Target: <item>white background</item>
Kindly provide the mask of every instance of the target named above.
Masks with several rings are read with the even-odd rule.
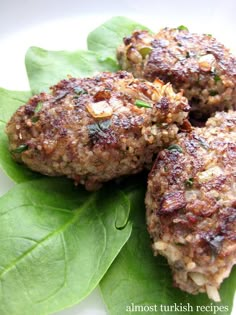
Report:
[[[24,66],[24,56],[28,46],[39,46],[51,50],[74,50],[80,48],[86,48],[86,38],[88,33],[100,24],[115,15],[122,15],[133,19],[148,26],[154,31],[166,26],[175,27],[182,24],[187,26],[193,32],[211,33],[236,53],[236,42],[234,38],[236,26],[236,1],[218,0],[179,1],[137,0],[133,1],[117,0],[104,1],[56,0],[0,0],[0,87],[16,90],[29,90],[28,84]],[[57,314],[64,315],[107,315],[105,307],[100,297],[98,289],[79,305]],[[5,192],[14,184],[0,171],[0,195]]]

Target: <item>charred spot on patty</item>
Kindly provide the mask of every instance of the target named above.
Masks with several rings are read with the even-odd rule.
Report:
[[[106,120],[104,121],[98,122],[87,126],[88,130],[89,136],[93,144],[93,145],[97,144],[105,146],[108,145],[117,145],[117,141],[118,139],[114,131],[110,128],[111,124],[111,120]]]
[[[216,301],[220,300],[218,290],[222,282],[229,274],[236,261],[236,203],[235,199],[236,189],[236,161],[233,157],[235,152],[234,147],[236,136],[236,111],[218,112],[206,122],[206,126],[202,128],[192,128],[191,132],[177,134],[177,140],[170,146],[173,150],[164,150],[160,152],[149,175],[146,197],[147,219],[147,226],[153,243],[152,245],[155,255],[160,254],[166,257],[172,269],[174,282],[176,286],[183,290],[193,294],[201,292],[207,292],[208,296]],[[176,149],[181,147],[181,153]],[[214,289],[209,291],[209,287]]]
[[[137,173],[150,166],[154,157],[160,149],[169,145],[176,137],[179,127],[187,117],[189,108],[187,100],[181,93],[175,93],[169,83],[166,87],[163,82],[158,81],[153,83],[143,80],[135,79],[133,75],[124,71],[114,73],[104,72],[90,78],[71,78],[62,81],[51,87],[51,93],[41,93],[33,97],[13,115],[6,128],[9,139],[9,148],[13,150],[26,143],[30,143],[28,149],[17,154],[13,154],[14,159],[27,165],[31,169],[52,176],[64,175],[84,185],[90,190],[100,188],[102,183],[123,176]],[[169,108],[158,108],[154,106],[164,97]],[[137,106],[138,101],[142,106]]]
[[[156,34],[152,34],[144,30],[136,31],[124,40],[124,43],[117,48],[117,58],[122,69],[132,72],[135,77],[144,78],[153,82],[157,77],[166,83],[171,81],[176,91],[183,90],[184,95],[188,98],[191,106],[191,118],[194,123],[200,121],[200,123],[205,122],[214,112],[223,110],[236,109],[236,59],[225,46],[220,43],[214,38],[205,34],[198,34],[176,28],[164,28]]]
[[[161,214],[168,214],[180,209],[181,209],[186,206],[186,201],[184,196],[184,192],[182,191],[174,191],[176,192],[167,193],[162,196],[160,203],[160,207],[158,211]]]

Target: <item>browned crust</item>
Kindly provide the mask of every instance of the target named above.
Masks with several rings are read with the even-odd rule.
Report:
[[[173,271],[175,284],[185,291],[192,293],[205,292],[208,286],[219,287],[224,278],[228,276],[232,267],[236,262],[236,140],[236,112],[225,113],[223,112],[208,120],[205,128],[194,128],[192,132],[179,134],[177,142],[178,150],[165,150],[159,153],[158,157],[149,176],[147,193],[146,197],[148,230],[153,240],[153,247],[155,254],[159,253],[167,257]],[[197,285],[191,278],[191,274],[204,276],[204,283]]]
[[[52,176],[66,175],[79,183],[85,184],[88,190],[100,187],[101,183],[120,176],[137,173],[152,163],[153,155],[175,138],[179,127],[187,117],[189,107],[186,99],[180,94],[175,94],[170,85],[164,85],[160,82],[152,84],[143,80],[136,79],[130,74],[124,71],[116,73],[102,73],[94,77],[81,79],[71,78],[67,80],[63,80],[51,88],[52,94],[44,93],[34,96],[14,114],[6,128],[12,153],[18,146],[24,144],[28,149],[20,153],[13,153],[13,157],[18,161],[24,163],[33,170]],[[138,107],[134,103],[140,99],[148,103],[151,108]],[[104,116],[96,116],[95,108],[99,107],[106,108]],[[37,109],[41,103],[41,109]]]
[[[231,54],[227,48],[210,35],[206,34],[197,34],[178,29],[164,28],[154,36],[146,31],[135,31],[131,36],[124,39],[124,44],[118,48],[117,55],[119,61],[122,68],[131,72],[137,77],[145,78],[152,81],[157,77],[166,82],[171,82],[176,90],[183,89],[185,96],[189,99],[196,118],[209,115],[217,111],[232,109],[236,109],[236,58]]]

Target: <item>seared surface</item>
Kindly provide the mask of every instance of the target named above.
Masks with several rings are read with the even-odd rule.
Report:
[[[145,78],[151,81],[158,77],[165,82],[171,82],[174,88],[178,91],[183,88],[184,94],[188,99],[194,112],[194,118],[208,118],[213,112],[230,109],[236,109],[236,60],[225,47],[209,34],[193,34],[186,30],[165,28],[155,35],[152,35],[146,31],[136,31],[129,37],[124,38],[124,44],[118,48],[117,55],[119,61],[122,68],[133,73],[136,77]]]
[[[154,154],[174,140],[178,131],[178,125],[182,125],[188,113],[189,108],[186,98],[180,93],[175,95],[170,84],[164,85],[158,81],[154,84],[141,80],[133,78],[132,74],[123,71],[116,74],[108,73],[103,73],[92,78],[77,79],[73,78],[63,80],[51,88],[52,94],[42,93],[33,97],[14,114],[7,126],[6,131],[9,137],[10,149],[15,160],[24,163],[33,170],[52,176],[65,175],[73,179],[78,183],[85,184],[88,190],[100,188],[101,183],[123,175],[134,174],[151,165]],[[148,107],[140,107],[141,100]]]
[[[207,121],[206,128],[196,128],[190,133],[180,133],[175,144],[159,153],[158,157],[149,176],[146,199],[147,215],[147,226],[153,242],[153,249],[155,254],[159,253],[166,257],[172,269],[175,285],[188,292],[193,294],[206,291],[209,297],[217,301],[219,297],[217,290],[224,278],[228,276],[232,267],[236,262],[236,112],[222,112]]]

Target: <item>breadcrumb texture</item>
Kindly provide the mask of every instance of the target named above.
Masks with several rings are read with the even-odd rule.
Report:
[[[195,118],[208,118],[213,112],[231,109],[236,110],[236,59],[230,52],[230,51],[209,34],[199,34],[191,33],[187,30],[174,28],[164,28],[155,35],[151,34],[147,31],[135,31],[129,36],[124,38],[124,43],[117,49],[117,57],[122,68],[133,73],[135,77],[145,78],[151,81],[158,77],[165,82],[171,82],[178,92],[182,88],[191,105],[191,109],[195,114]]]
[[[233,266],[236,262],[236,121],[236,112],[229,112],[220,112],[208,120],[205,128],[195,128],[189,133],[181,133],[173,146],[160,152],[148,179],[148,188],[146,196],[147,220],[148,230],[152,239],[152,245],[155,255],[160,254],[166,257],[173,272],[174,284],[183,290],[193,294],[206,291],[210,298],[216,301],[220,300],[218,290],[224,278],[228,277]]]
[[[51,93],[42,93],[31,98],[28,103],[18,109],[7,125],[6,130],[9,140],[9,148],[15,160],[25,164],[32,170],[51,176],[59,176],[64,175],[75,180],[76,183],[84,184],[88,190],[98,189],[102,183],[121,176],[138,173],[145,167],[150,167],[156,153],[175,139],[179,128],[184,122],[188,114],[189,106],[186,98],[180,93],[175,93],[169,83],[165,85],[157,79],[153,84],[142,79],[135,79],[132,74],[122,71],[117,73],[103,73],[91,78],[71,78],[63,80],[51,88]]]

